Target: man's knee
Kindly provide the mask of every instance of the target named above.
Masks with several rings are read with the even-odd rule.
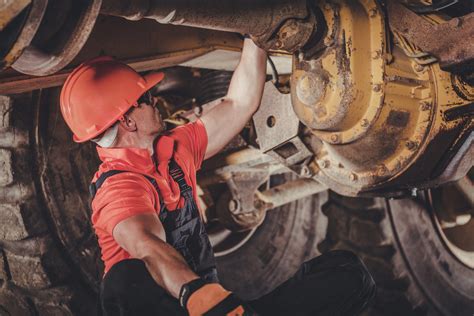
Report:
[[[345,275],[349,275],[354,277],[347,278],[343,285],[347,290],[348,293],[358,293],[358,297],[362,306],[365,307],[374,298],[376,290],[376,284],[366,266],[360,258],[353,252],[345,250],[334,250],[325,253],[304,263],[304,274],[306,275],[314,273],[336,273],[343,271]],[[348,280],[354,280],[351,282]]]
[[[125,301],[132,297],[139,296],[144,293],[152,293],[155,295],[160,295],[164,293],[164,290],[157,285],[146,267],[143,261],[136,259],[127,259],[129,260],[124,260],[114,265],[106,275],[103,281],[103,295],[108,296],[112,296],[117,299]]]

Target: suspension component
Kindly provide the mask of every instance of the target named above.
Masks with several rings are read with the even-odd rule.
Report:
[[[347,195],[354,195],[376,191],[380,194],[412,187],[422,188],[431,179],[436,177],[434,171],[444,158],[448,148],[452,147],[472,130],[472,118],[469,109],[474,100],[470,91],[472,87],[465,83],[461,86],[455,82],[463,82],[456,76],[442,71],[436,59],[418,58],[428,55],[399,33],[394,32],[394,43],[388,42],[383,11],[376,1],[322,1],[321,7],[328,30],[314,58],[307,58],[305,54],[295,56],[291,83],[293,107],[297,115],[313,136],[306,140],[307,144],[320,141],[321,145],[315,147],[316,157],[310,165],[317,180],[334,190]],[[458,116],[448,116],[454,110]]]
[[[160,0],[103,0],[101,13],[123,17],[132,20],[139,20],[144,18],[153,19],[160,23],[180,25],[247,34],[251,34],[257,44],[266,49],[275,49],[293,52],[301,48],[312,36],[316,29],[316,17],[307,7],[305,0],[273,0],[233,1],[211,0],[202,0],[193,5],[186,1]]]

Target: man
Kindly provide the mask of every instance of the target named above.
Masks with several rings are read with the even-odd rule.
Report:
[[[63,116],[73,132],[76,143],[91,140],[98,144],[97,150],[102,163],[94,177],[92,187],[92,220],[98,239],[105,265],[105,274],[101,286],[101,309],[105,315],[233,315],[312,315],[316,314],[353,315],[363,310],[374,295],[375,285],[363,263],[352,253],[345,251],[335,251],[306,262],[294,276],[274,291],[253,302],[244,302],[220,285],[215,265],[213,252],[196,204],[196,173],[204,160],[219,152],[245,125],[260,105],[266,74],[266,54],[249,39],[245,39],[240,62],[233,75],[227,96],[216,106],[197,121],[166,132],[154,99],[148,90],[160,82],[163,77],[162,73],[149,74],[142,77],[130,68],[108,57],[101,57],[82,64],[67,79],[61,93],[61,108]]]

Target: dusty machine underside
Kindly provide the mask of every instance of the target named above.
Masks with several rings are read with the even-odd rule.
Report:
[[[225,93],[233,69],[238,61],[242,38],[239,34],[249,34],[256,43],[269,52],[268,77],[261,106],[245,129],[219,156],[206,163],[199,175],[201,202],[207,213],[212,242],[219,257],[231,256],[253,238],[260,238],[257,231],[278,216],[273,213],[316,195],[339,196],[325,204],[321,212],[328,217],[325,242],[319,244],[319,250],[352,244],[373,256],[389,256],[382,249],[393,239],[397,245],[411,244],[410,251],[398,246],[391,247],[407,261],[410,253],[424,247],[434,250],[444,247],[460,266],[454,271],[474,271],[473,167],[474,61],[474,6],[471,1],[377,1],[373,0],[291,1],[227,1],[91,0],[74,1],[54,0],[8,0],[0,5],[0,110],[3,117],[0,126],[0,201],[8,214],[0,245],[10,268],[2,284],[6,292],[32,296],[31,292],[51,284],[31,286],[31,281],[13,266],[25,261],[18,253],[33,245],[18,246],[11,241],[27,239],[36,231],[55,230],[53,241],[68,249],[69,264],[80,267],[83,283],[95,284],[100,268],[97,264],[96,246],[87,225],[87,195],[84,189],[98,162],[91,155],[92,145],[81,147],[67,143],[70,137],[63,123],[58,123],[58,88],[73,68],[88,58],[103,54],[112,55],[141,72],[164,69],[167,79],[155,89],[168,124],[175,126],[194,120],[214,107]],[[434,309],[422,307],[417,313],[463,315],[474,300],[472,281],[460,280],[468,273],[450,271],[451,283],[462,295],[438,292],[429,298],[443,297]],[[395,232],[411,221],[419,228],[434,225],[433,232],[441,242],[418,245]],[[48,212],[46,223],[29,226],[36,219],[19,217],[10,208],[31,200],[32,196]],[[409,219],[417,210],[416,203],[408,205],[407,198],[420,199],[429,205],[431,220]],[[49,311],[36,299],[23,299],[24,310]],[[348,214],[371,223],[356,230],[354,219],[338,222]],[[373,248],[374,237],[364,236],[363,231],[382,231],[384,236]],[[8,233],[7,225],[24,225],[23,233]],[[389,209],[398,208],[409,215],[397,220]],[[428,300],[410,290],[410,302]],[[422,284],[428,279],[417,274],[410,282]],[[0,294],[0,305],[4,306],[12,294]],[[410,269],[416,272],[427,268],[419,265]],[[386,205],[380,198],[396,199]],[[64,210],[80,208],[66,216]],[[345,228],[351,237],[340,237]],[[370,207],[360,201],[376,201]],[[391,259],[391,265],[397,267],[401,264]],[[442,266],[442,255],[435,255]],[[31,169],[29,176],[19,175]],[[32,158],[34,167],[26,166]]]

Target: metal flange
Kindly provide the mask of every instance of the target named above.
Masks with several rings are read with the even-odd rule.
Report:
[[[21,55],[25,49],[32,41],[39,27],[47,8],[48,0],[38,0],[33,2],[20,13],[16,12],[11,12],[11,15],[4,12],[2,7],[2,16],[5,20],[5,24],[2,28],[0,34],[0,42],[2,42],[2,47],[6,47],[5,51],[0,48],[0,71],[12,65]],[[15,17],[12,16],[16,13]]]
[[[102,0],[73,1],[69,2],[53,0],[55,5],[48,6],[48,11],[44,16],[46,23],[42,23],[31,43],[23,52],[19,58],[13,63],[12,67],[16,70],[23,73],[31,75],[42,76],[52,74],[58,71],[70,63],[84,45],[90,34],[100,10]],[[59,22],[61,24],[53,23],[50,21]],[[61,10],[57,10],[59,5]],[[67,13],[63,16],[60,14]]]

